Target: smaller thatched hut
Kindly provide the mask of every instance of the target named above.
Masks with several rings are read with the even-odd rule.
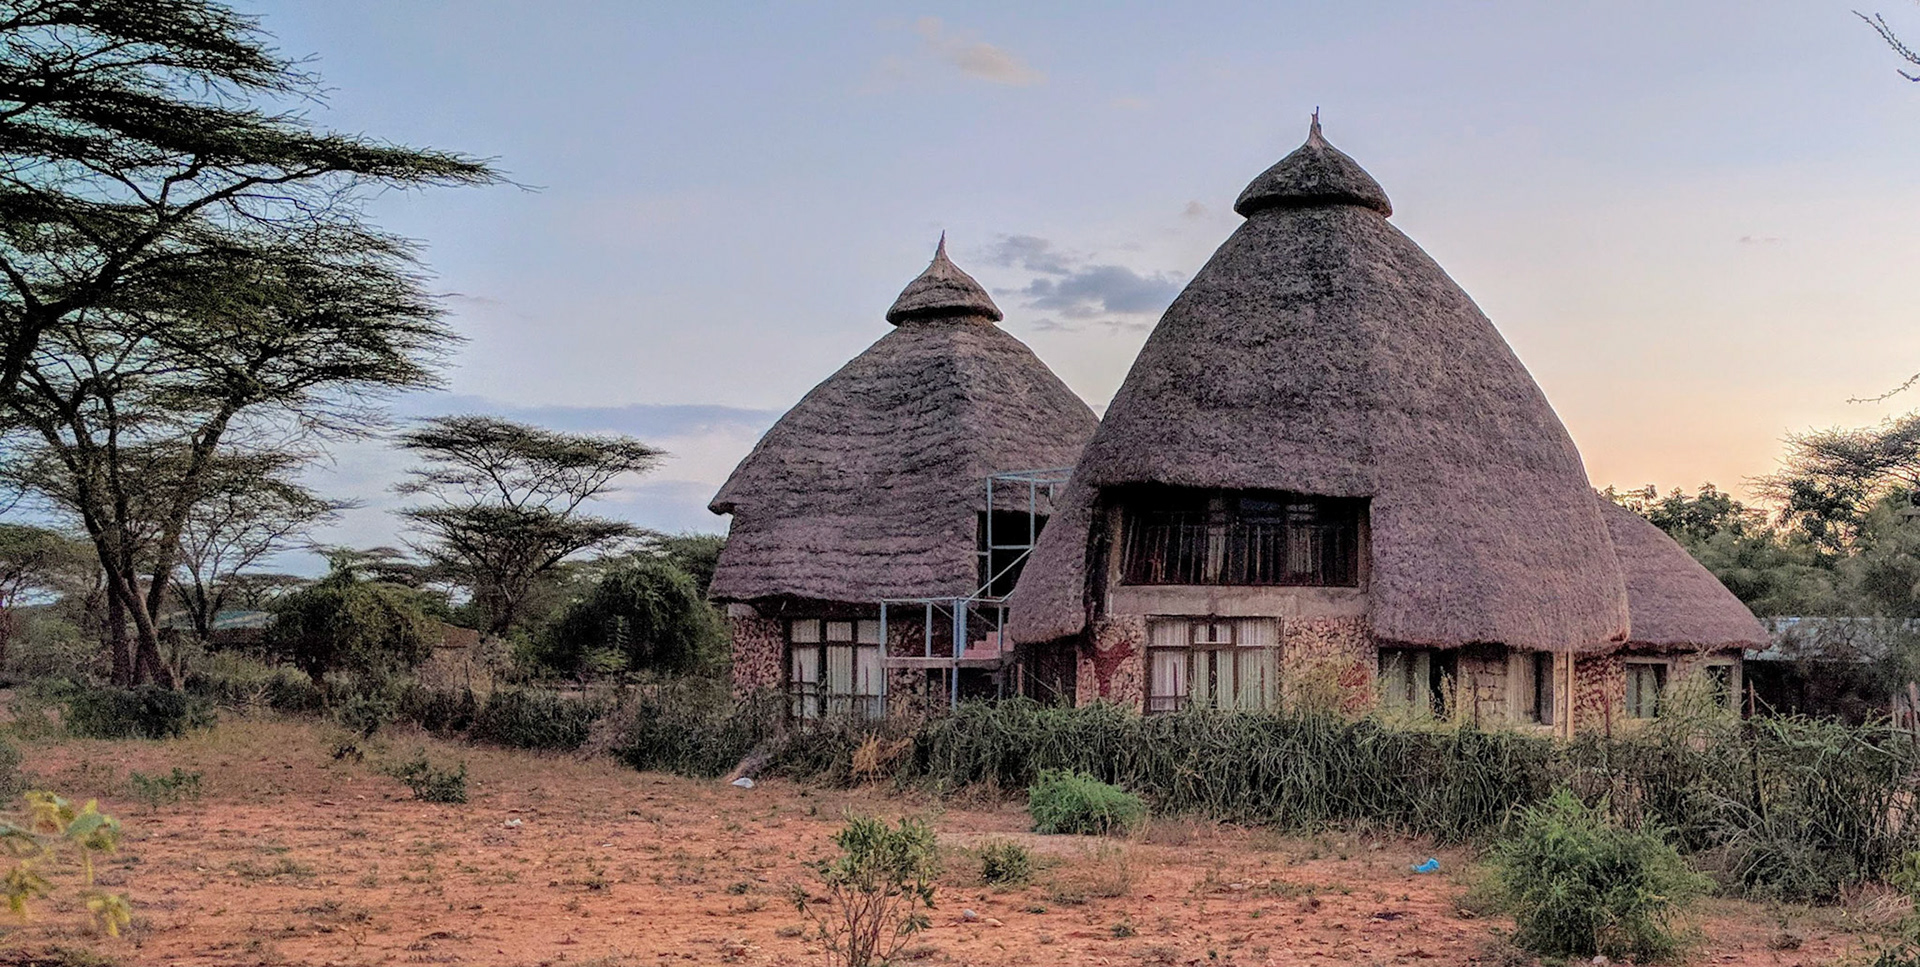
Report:
[[[878,712],[888,691],[911,684],[912,674],[884,675],[889,656],[921,655],[928,644],[919,614],[893,625],[883,642],[879,603],[884,599],[966,598],[990,582],[999,563],[985,544],[988,476],[1010,471],[1071,466],[1098,419],[1023,343],[995,325],[1003,316],[983,287],[948,259],[943,238],[929,267],[903,290],[885,317],[894,329],[808,393],[768,431],[709,503],[714,514],[732,514],[730,533],[712,579],[711,596],[726,605],[734,639],[734,679],[738,690],[784,689],[801,716],[835,711]],[[1029,522],[1026,506],[996,508],[994,522],[1004,533],[1038,526],[1052,510],[1043,495]],[[950,637],[939,644],[950,658],[954,646]]]

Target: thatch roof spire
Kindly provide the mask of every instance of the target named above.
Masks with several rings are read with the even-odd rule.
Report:
[[[1375,210],[1384,216],[1392,215],[1392,206],[1383,189],[1359,164],[1324,139],[1316,108],[1311,120],[1308,138],[1303,145],[1254,179],[1235,202],[1234,210],[1245,217],[1268,208],[1292,207],[1296,208],[1349,205]]]
[[[996,323],[1004,317],[986,291],[969,275],[953,264],[947,256],[944,230],[931,263],[924,272],[905,287],[887,313],[886,320],[896,325],[911,320],[963,316],[980,316]]]

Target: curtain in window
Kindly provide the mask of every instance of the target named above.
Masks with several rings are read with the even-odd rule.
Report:
[[[1188,694],[1188,652],[1184,649],[1156,649],[1149,652],[1151,661],[1149,711],[1170,711],[1178,709],[1182,705]]]
[[[818,647],[800,647],[790,649],[790,693],[792,712],[797,718],[817,718],[820,710],[819,697],[820,653]]]

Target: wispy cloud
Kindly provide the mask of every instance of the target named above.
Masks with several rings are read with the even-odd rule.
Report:
[[[1032,273],[1038,276],[1011,293],[1023,298],[1026,307],[1056,314],[1068,320],[1097,320],[1121,329],[1148,324],[1146,319],[1163,311],[1178,294],[1183,280],[1176,274],[1163,272],[1143,273],[1119,264],[1102,263],[1058,249],[1047,239],[1023,235],[1002,237],[988,256],[989,263]],[[1037,330],[1070,330],[1078,327],[1049,317],[1033,324]]]
[[[913,27],[934,55],[968,76],[994,83],[1010,86],[1031,86],[1044,83],[1046,75],[1028,65],[1010,51],[978,40],[965,33],[948,28],[939,18],[929,16],[920,18]]]

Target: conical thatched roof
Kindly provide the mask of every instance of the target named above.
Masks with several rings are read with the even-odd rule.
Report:
[[[1690,554],[1662,530],[1638,514],[1603,497],[1598,501],[1626,581],[1631,620],[1629,644],[1665,647],[1763,647],[1770,638],[1750,610]]]
[[[715,496],[709,509],[734,518],[712,582],[712,597],[729,601],[784,597],[846,602],[970,594],[976,587],[976,512],[985,509],[985,478],[991,473],[1072,465],[1097,422],[1093,412],[1022,343],[993,324],[1001,315],[985,291],[947,258],[943,242],[929,268],[908,286],[887,316],[897,327],[807,394],[770,429]]]
[[[1371,498],[1370,616],[1379,639],[1442,646],[1491,641],[1535,649],[1578,650],[1605,647],[1627,633],[1626,592],[1578,452],[1540,390],[1487,318],[1434,261],[1386,220],[1392,206],[1371,176],[1320,137],[1317,126],[1306,144],[1254,181],[1237,205],[1247,218],[1179,295],[1150,336],[1078,465],[1060,513],[1048,528],[1013,597],[1015,637],[1028,642],[1076,634],[1088,623],[1087,540],[1099,488],[1138,483],[1277,490]]]

